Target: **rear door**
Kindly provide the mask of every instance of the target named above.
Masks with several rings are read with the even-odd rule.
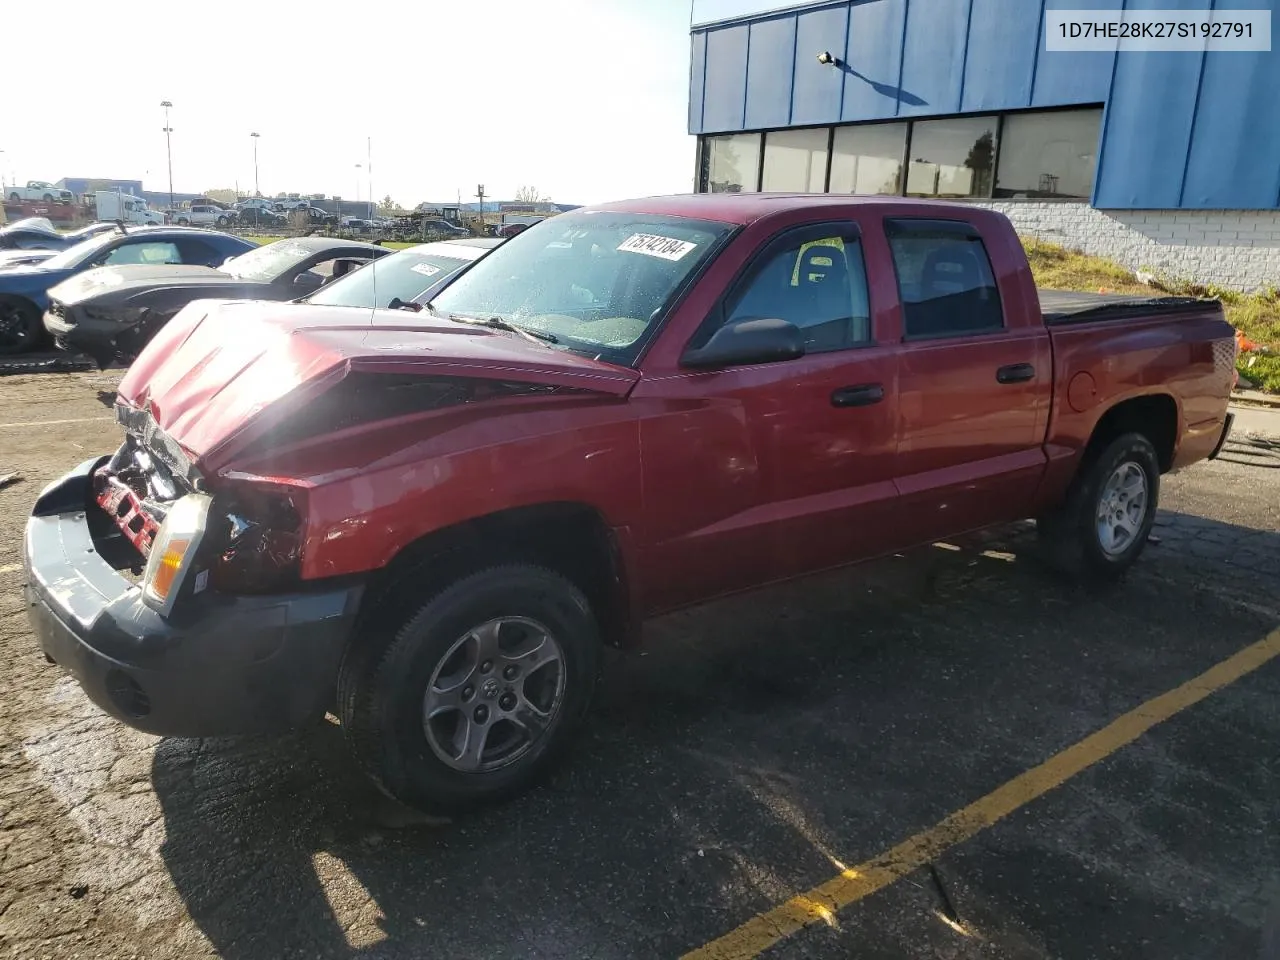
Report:
[[[1046,461],[1042,440],[1052,386],[1051,352],[1047,333],[1038,317],[1007,311],[979,230],[967,222],[902,218],[885,220],[885,233],[901,299],[903,340],[900,351],[896,457],[903,534],[912,544],[1026,516]]]
[[[641,549],[648,609],[659,610],[879,553],[895,540],[893,466],[896,345],[876,342],[861,239],[857,225],[847,221],[789,229],[763,244],[685,347],[700,347],[723,324],[754,318],[784,319],[802,328],[807,354],[797,359],[713,370],[680,370],[640,380],[631,402],[659,405],[640,423],[648,520]]]

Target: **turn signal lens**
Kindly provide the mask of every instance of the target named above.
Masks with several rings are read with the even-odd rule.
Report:
[[[171,609],[205,531],[210,502],[207,496],[191,494],[177,500],[161,525],[152,544],[143,581],[143,599],[163,615],[167,615]]]

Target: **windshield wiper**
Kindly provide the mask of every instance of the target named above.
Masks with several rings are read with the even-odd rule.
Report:
[[[388,309],[402,309],[414,312],[420,312],[423,308],[421,304],[409,301],[404,301],[398,297],[394,297],[388,304]]]
[[[457,322],[513,332],[535,342],[559,343],[559,338],[552,334],[544,331],[527,329],[513,324],[503,318],[496,316],[485,318],[463,316],[451,313],[447,318]]]

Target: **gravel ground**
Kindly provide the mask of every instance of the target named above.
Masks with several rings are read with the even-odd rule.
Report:
[[[16,957],[93,957],[608,958],[677,956],[922,829],[1134,708],[1264,636],[1280,623],[1280,454],[1268,443],[1234,442],[1223,459],[1166,479],[1157,541],[1126,584],[1101,592],[1066,585],[1025,558],[1026,530],[1014,530],[891,559],[668,617],[651,625],[646,652],[611,662],[593,724],[565,768],[546,786],[508,806],[451,823],[424,823],[385,803],[357,776],[331,723],[289,738],[200,741],[150,738],[107,719],[34,650],[21,597],[20,534],[26,513],[43,483],[118,440],[106,406],[118,373],[81,372],[0,377],[0,474],[19,473],[0,493],[0,950]],[[1179,715],[915,874],[771,949],[769,957],[1258,957],[1266,909],[1279,898],[1280,664],[1274,661]]]

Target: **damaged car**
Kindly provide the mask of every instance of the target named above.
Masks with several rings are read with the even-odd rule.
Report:
[[[35,217],[17,221],[0,229],[0,269],[8,267],[38,263],[51,258],[61,251],[99,234],[116,230],[116,224],[108,222],[99,222],[76,230],[63,233],[56,230],[47,218]]]
[[[187,227],[148,227],[127,229],[118,226],[112,231],[89,238],[37,263],[15,266],[0,270],[0,355],[12,355],[36,349],[47,337],[41,318],[49,306],[49,292],[51,288],[77,275],[97,267],[129,264],[142,265],[151,270],[177,264],[214,266],[257,246],[249,241],[228,234]]]
[[[194,301],[159,332],[120,381],[116,399],[119,445],[83,459],[37,497],[24,534],[26,609],[38,647],[112,717],[154,735],[184,737],[279,733],[337,717],[359,763],[383,791],[411,805],[452,814],[511,796],[547,773],[589,714],[605,645],[633,650],[645,619],[719,597],[1033,517],[1045,556],[1074,575],[1116,580],[1138,560],[1150,538],[1163,474],[1218,455],[1230,432],[1236,339],[1216,299],[1039,293],[1012,222],[992,209],[902,198],[819,195],[704,194],[628,201],[566,212],[501,244],[435,293],[419,312],[252,301]],[[776,643],[804,643],[780,628]]]
[[[328,238],[313,237],[278,241],[245,252],[216,267],[194,265],[154,267],[143,265],[125,265],[99,268],[77,276],[49,290],[49,305],[43,324],[60,349],[89,355],[99,366],[130,361],[167,321],[191,301],[202,299],[287,301],[306,296],[350,271],[392,252],[374,244]]]

